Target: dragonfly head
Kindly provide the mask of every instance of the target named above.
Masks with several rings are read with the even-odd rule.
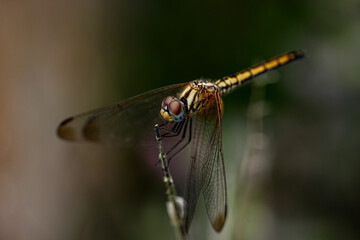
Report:
[[[168,96],[162,101],[160,113],[161,115],[166,121],[171,122],[179,122],[183,121],[185,117],[184,110],[184,103],[178,99],[172,96]]]

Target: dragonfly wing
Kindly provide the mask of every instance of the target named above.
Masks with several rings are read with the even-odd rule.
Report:
[[[193,123],[192,149],[191,156],[190,168],[188,176],[185,194],[186,205],[185,228],[188,232],[192,220],[198,198],[202,191],[208,215],[214,229],[219,232],[223,227],[227,213],[227,198],[225,172],[222,149],[221,134],[221,118],[222,104],[219,94],[215,95],[211,105],[194,115],[192,119]]]
[[[163,121],[159,113],[162,101],[167,95],[175,96],[187,84],[185,83],[168,86],[150,91],[134,97],[112,105],[91,111],[72,117],[65,119],[58,127],[57,132],[60,137],[67,140],[78,141],[88,141],[101,142],[111,146],[129,144],[133,144],[145,133],[153,131],[155,124]]]

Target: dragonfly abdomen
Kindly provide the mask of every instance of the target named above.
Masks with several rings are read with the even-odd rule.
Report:
[[[221,95],[225,94],[229,92],[239,86],[249,81],[253,78],[261,74],[277,68],[287,64],[291,62],[304,57],[304,52],[300,51],[293,51],[274,58],[246,69],[242,71],[226,77],[224,77],[216,81],[215,83],[220,89]]]

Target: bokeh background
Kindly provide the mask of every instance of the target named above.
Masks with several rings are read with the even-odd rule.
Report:
[[[225,97],[223,139],[229,194],[229,217],[223,231],[219,234],[214,233],[207,219],[202,200],[199,204],[190,232],[191,239],[295,239],[359,239],[360,209],[360,2],[356,0],[287,1],[283,0],[231,1],[101,1],[97,0],[49,1],[0,0],[0,239],[175,239],[165,208],[166,197],[160,169],[154,167],[156,156],[150,161],[143,157],[140,149],[110,149],[97,144],[64,142],[54,134],[58,123],[68,116],[116,102],[151,89],[174,83],[185,82],[201,77],[218,78],[293,49],[304,49],[307,53],[307,58],[271,73]],[[187,164],[179,159],[172,167],[180,194],[184,184]]]

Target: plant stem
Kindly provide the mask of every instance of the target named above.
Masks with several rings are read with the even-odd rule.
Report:
[[[183,240],[188,240],[187,235],[184,228],[183,223],[184,204],[181,204],[180,201],[182,198],[178,197],[176,191],[174,183],[168,167],[168,162],[166,158],[166,154],[164,153],[161,138],[159,126],[156,123],[155,127],[156,137],[156,141],[158,142],[159,154],[159,158],[163,172],[164,176],[164,181],[166,189],[166,193],[168,198],[167,207],[169,217],[176,233],[178,239]]]

